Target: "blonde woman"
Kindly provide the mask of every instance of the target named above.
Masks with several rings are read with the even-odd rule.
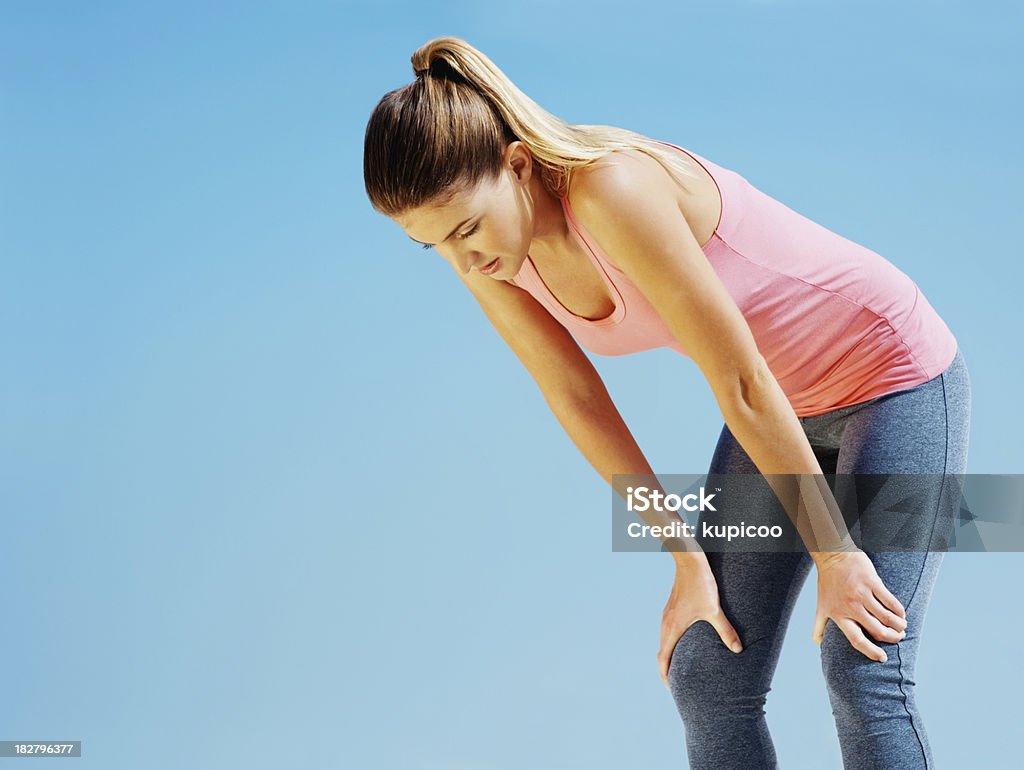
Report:
[[[709,473],[796,474],[795,478],[821,478],[823,474],[956,474],[966,469],[971,384],[956,339],[911,279],[878,254],[825,229],[762,193],[737,173],[680,147],[617,127],[568,124],[530,101],[483,53],[458,38],[431,39],[412,55],[414,82],[384,95],[369,118],[365,137],[364,180],[372,206],[447,261],[536,382],[551,409],[583,455],[610,485],[613,475],[653,473],[582,348],[601,355],[623,355],[665,346],[691,358],[706,378],[725,421]],[[793,605],[812,565],[817,571],[818,601],[814,630],[846,768],[931,768],[931,751],[915,697],[914,668],[924,617],[942,555],[941,549],[865,552],[851,542],[828,489],[817,507],[801,485],[803,523],[794,518],[804,549],[760,552],[706,550],[694,545],[671,551],[678,567],[662,619],[658,664],[683,720],[691,768],[775,768],[776,759],[763,708]],[[936,496],[915,498],[928,533],[935,529]]]

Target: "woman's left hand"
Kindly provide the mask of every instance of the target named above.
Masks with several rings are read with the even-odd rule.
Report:
[[[863,551],[822,553],[816,559],[818,578],[818,597],[816,617],[812,637],[815,643],[820,645],[828,619],[832,619],[854,647],[868,658],[883,662],[887,659],[885,652],[866,637],[865,630],[877,641],[895,643],[904,638],[907,625],[905,609],[895,596],[886,588],[868,556]]]

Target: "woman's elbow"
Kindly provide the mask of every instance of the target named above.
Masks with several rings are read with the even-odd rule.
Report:
[[[739,380],[740,397],[747,408],[754,410],[759,407],[765,394],[778,386],[774,377],[763,358],[759,356],[757,362],[746,372],[740,375]]]
[[[759,412],[769,407],[779,386],[763,358],[759,356],[749,365],[741,368],[737,368],[727,375],[719,378],[717,384],[713,389],[724,412],[738,410],[745,412]]]

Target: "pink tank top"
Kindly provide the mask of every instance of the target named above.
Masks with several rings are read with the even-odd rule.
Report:
[[[716,230],[702,250],[749,325],[758,348],[799,417],[812,416],[921,384],[944,372],[956,354],[957,340],[914,282],[882,256],[815,223],[755,188],[743,177],[678,146],[662,142],[690,156],[711,174],[722,198],[722,213]],[[566,198],[561,199],[567,225],[608,285],[615,309],[608,317],[592,321],[569,312],[550,292],[528,258],[512,282],[535,297],[589,352],[615,357],[664,346],[687,355],[654,308],[577,221]]]

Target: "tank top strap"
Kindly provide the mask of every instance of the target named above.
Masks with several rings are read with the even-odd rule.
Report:
[[[621,321],[627,310],[623,293],[613,277],[616,272],[622,276],[622,271],[611,263],[599,245],[579,222],[576,217],[567,197],[560,198],[568,228],[596,268],[609,289],[615,309],[610,316],[595,322],[615,323]]]

